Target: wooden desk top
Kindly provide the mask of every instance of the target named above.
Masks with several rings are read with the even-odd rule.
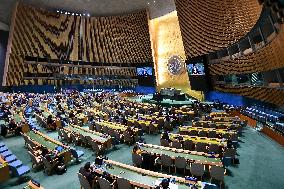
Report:
[[[7,166],[8,166],[8,163],[3,159],[1,155],[0,156],[0,168]]]
[[[28,185],[23,189],[45,189],[41,186],[39,187],[35,185],[30,181],[29,180]]]
[[[182,138],[183,141],[188,140],[194,141],[192,142],[195,143],[199,143],[197,142],[211,144],[216,144],[220,146],[226,146],[226,142],[222,142],[222,140],[217,138],[212,138],[200,137],[184,135],[169,133],[169,136],[171,140],[179,139],[179,137],[183,137]]]
[[[158,154],[162,155],[163,154],[171,156],[174,160],[177,157],[183,157],[188,160],[192,161],[206,165],[211,165],[222,166],[222,163],[220,158],[218,158],[218,155],[214,155],[212,158],[212,155],[207,153],[202,152],[192,151],[167,147],[149,144],[137,143],[140,147],[140,149],[149,153],[154,154]]]
[[[129,180],[132,185],[144,188],[153,188],[154,186],[155,181],[159,179],[160,178],[173,178],[175,179],[179,189],[186,189],[190,188],[185,184],[195,184],[197,182],[187,180],[184,178],[166,174],[156,172],[140,168],[110,160],[104,160],[104,164],[102,168],[98,168],[94,170],[101,175],[105,169],[110,175],[111,175],[117,178],[117,177],[121,177],[126,179]],[[104,165],[109,163],[112,167],[113,168],[108,168]],[[201,186],[201,181],[200,183],[198,180],[197,185]]]
[[[185,126],[181,126],[183,127],[179,127],[179,131],[182,132],[189,132],[193,130],[196,131],[203,131],[207,132],[212,131],[216,131],[216,133],[221,134],[227,134],[225,133],[232,134],[237,134],[237,132],[235,131],[230,130],[226,129],[222,129],[208,128],[199,127]]]

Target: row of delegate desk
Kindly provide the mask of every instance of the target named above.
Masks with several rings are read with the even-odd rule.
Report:
[[[186,141],[190,141],[195,144],[200,143],[208,144],[206,145],[208,146],[212,144],[220,146],[219,147],[219,149],[223,149],[227,147],[227,145],[229,138],[232,142],[236,143],[238,138],[238,129],[243,127],[240,124],[232,123],[234,121],[241,121],[235,117],[231,117],[224,113],[222,115],[226,115],[229,117],[220,117],[222,118],[226,118],[226,121],[222,120],[220,121],[219,117],[215,116],[215,121],[212,120],[208,121],[194,121],[192,125],[193,126],[183,126],[179,127],[179,132],[180,134],[169,133],[169,137],[171,141],[177,141],[181,143],[182,144]],[[209,131],[215,132],[220,136],[217,138],[213,138],[207,137],[208,132],[211,132]],[[204,132],[202,133],[207,135],[201,137],[197,136],[199,132]],[[196,133],[197,134],[193,136],[189,136],[189,134],[194,134],[192,133]],[[211,123],[214,127],[208,127]],[[234,124],[234,127],[231,126]],[[227,137],[224,136],[226,135]]]
[[[222,139],[214,138],[200,137],[184,135],[177,134],[171,133],[169,133],[169,136],[172,141],[175,140],[183,141],[183,142],[187,140],[189,140],[193,142],[194,143],[200,143],[213,144],[217,144],[219,146],[226,147],[227,144],[226,141],[220,140]]]
[[[64,127],[64,129],[65,131],[75,133],[77,136],[82,135],[84,137],[89,137],[94,141],[100,145],[103,146],[104,149],[110,149],[112,145],[112,138],[108,135],[103,134],[98,132],[93,131],[83,127],[81,127],[74,125],[69,125],[68,127]]]
[[[183,135],[187,135],[191,133],[192,131],[201,132],[206,132],[208,134],[210,132],[216,132],[217,138],[222,138],[223,135],[227,134],[231,136],[233,135],[237,135],[237,132],[233,130],[223,129],[206,128],[200,127],[184,126],[180,127],[179,128],[179,134]]]
[[[194,184],[199,188],[203,189],[206,183],[199,181],[194,181],[188,180],[184,178],[170,175],[156,172],[139,168],[114,161],[110,160],[104,160],[104,162],[102,166],[95,167],[95,172],[98,174],[103,174],[104,171],[106,171],[114,178],[122,177],[123,178],[129,181],[132,185],[140,188],[151,189],[156,188],[157,184],[157,180],[159,184],[159,179],[162,178],[166,178],[175,179],[176,183],[175,187],[181,189],[188,189],[190,184],[192,185]]]
[[[21,113],[19,114],[15,114],[11,116],[12,120],[13,118],[18,127],[21,127],[21,132],[25,133],[29,131],[30,130],[28,124],[27,125],[26,120]],[[4,120],[0,120],[0,125],[4,125],[7,126],[5,125],[10,124]],[[11,132],[14,132],[10,130],[8,130]],[[10,134],[12,133],[7,133]]]
[[[158,155],[160,156],[163,154],[167,155],[171,157],[174,159],[178,157],[182,157],[189,161],[190,163],[194,162],[203,164],[204,165],[208,165],[212,166],[213,165],[218,166],[222,166],[222,163],[220,158],[218,158],[218,155],[214,155],[202,152],[192,151],[180,149],[173,148],[155,145],[149,144],[137,143],[142,151],[152,154]]]
[[[50,151],[56,150],[55,149],[59,146],[61,146],[63,149],[63,151],[59,153],[59,155],[64,157],[64,160],[65,164],[66,164],[71,161],[72,158],[70,148],[62,143],[38,131],[34,131],[34,130],[25,134],[35,145],[45,147]]]

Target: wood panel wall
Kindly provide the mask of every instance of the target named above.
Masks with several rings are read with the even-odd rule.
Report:
[[[248,33],[256,23],[260,15],[262,7],[259,4],[257,0],[186,0],[175,0],[183,41],[186,54],[188,59],[194,57],[202,55],[227,47],[237,41]]]
[[[284,67],[284,26],[282,23],[279,34],[275,37],[271,43],[260,49],[257,52],[249,54],[240,58],[233,59],[227,60],[220,60],[220,62],[213,64],[209,64],[210,74],[215,75],[240,74],[238,73],[250,73],[266,71],[272,70]]]
[[[281,107],[282,106],[284,106],[284,90],[282,89],[275,88],[259,87],[251,87],[247,86],[237,87],[226,86],[218,87],[220,86],[215,86],[215,90],[228,93],[232,93],[252,98],[269,103],[274,104]]]
[[[47,57],[53,59],[58,59],[75,61],[82,60],[82,61],[108,63],[144,63],[153,62],[148,22],[148,16],[146,10],[139,11],[135,13],[121,16],[97,17],[84,17],[73,15],[69,15],[52,12],[27,6],[20,4],[17,8],[12,41],[11,52],[9,56],[9,60],[6,85],[18,85],[23,84],[22,76],[25,68],[23,62],[26,56],[35,57]]]

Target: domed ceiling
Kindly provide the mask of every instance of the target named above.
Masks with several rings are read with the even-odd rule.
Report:
[[[84,14],[89,14],[93,16],[101,16],[118,15],[130,13],[139,10],[147,8],[149,10],[150,18],[154,18],[159,17],[168,13],[175,10],[175,5],[174,0],[21,0],[20,2],[30,5],[38,7],[45,8],[49,10],[61,10],[78,13]],[[7,27],[9,27],[11,17],[13,8],[18,0],[0,0],[0,30],[1,28],[1,24]]]

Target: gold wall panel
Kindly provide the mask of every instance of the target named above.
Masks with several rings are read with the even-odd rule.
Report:
[[[143,10],[130,14],[118,16],[98,17],[90,17],[66,14],[62,14],[32,7],[20,4],[17,4],[15,11],[15,18],[13,18],[10,32],[14,32],[10,40],[11,45],[7,59],[5,67],[4,85],[18,85],[25,84],[22,77],[25,70],[28,70],[23,63],[24,57],[34,57],[47,58],[59,60],[64,60],[106,63],[149,63],[153,62],[151,44],[148,23],[148,18],[147,11]],[[17,72],[15,75],[13,72]]]
[[[190,94],[196,98],[201,99],[202,97],[201,93],[196,91],[191,91],[187,70],[185,69],[180,75],[173,75],[169,72],[167,67],[168,59],[174,55],[178,55],[184,60],[186,59],[182,38],[179,23],[176,10],[170,13],[161,17],[150,20],[149,26],[150,28],[150,33],[152,44],[154,60],[157,88],[159,90],[162,88],[171,87],[179,89],[182,89],[183,92]]]

